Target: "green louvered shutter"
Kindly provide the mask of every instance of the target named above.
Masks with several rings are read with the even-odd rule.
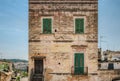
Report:
[[[84,74],[84,54],[82,53],[75,53],[74,64],[74,72],[76,75],[83,74]]]
[[[84,33],[84,18],[76,18],[75,21],[75,33],[79,34],[80,33]]]
[[[44,18],[43,21],[43,32],[44,34],[48,34],[52,33],[52,19],[50,18]]]

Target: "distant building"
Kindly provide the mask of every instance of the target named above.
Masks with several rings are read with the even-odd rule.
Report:
[[[120,52],[118,51],[105,50],[107,51],[103,51],[103,55],[101,55],[105,58],[103,60],[99,61],[99,69],[110,70],[120,70]]]
[[[120,70],[120,63],[118,62],[101,62],[100,64],[100,68],[98,69],[107,70]]]
[[[120,61],[120,51],[115,51],[107,50],[103,52],[104,58],[105,59],[108,61]]]
[[[27,71],[28,62],[15,62],[14,65],[15,69],[26,71]]]

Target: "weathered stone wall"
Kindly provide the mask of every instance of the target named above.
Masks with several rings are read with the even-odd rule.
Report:
[[[98,77],[99,81],[119,81],[120,80],[120,70],[100,70],[98,71],[98,75],[99,79]],[[115,80],[115,79],[119,79],[119,80]]]
[[[31,57],[40,57],[44,58],[44,71],[45,81],[81,81],[82,78],[82,81],[99,81],[96,79],[96,75],[91,75],[93,74],[97,74],[97,68],[98,62],[97,64],[97,59],[98,47],[97,49],[98,39],[98,1],[96,0],[48,0],[30,0],[29,3],[29,51],[29,73],[34,73],[34,58]],[[85,67],[88,67],[88,75],[83,75],[79,76],[75,75],[71,75],[74,65],[74,53],[77,53],[75,52],[80,52],[84,53],[84,57]],[[41,22],[42,17],[50,17],[53,19],[52,34],[42,34],[42,20]],[[85,33],[83,34],[75,34],[74,25],[74,18],[76,18],[77,17],[84,17],[85,19]]]

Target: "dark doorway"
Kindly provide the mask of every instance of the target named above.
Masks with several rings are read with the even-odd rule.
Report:
[[[114,64],[113,63],[109,63],[108,66],[108,70],[113,70],[114,68]]]
[[[43,72],[43,59],[35,59],[35,74],[41,74],[42,76]]]

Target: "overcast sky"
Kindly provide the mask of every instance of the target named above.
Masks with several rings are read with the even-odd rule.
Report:
[[[26,0],[0,0],[0,58],[14,58],[27,59],[28,57],[28,1]],[[99,0],[99,39],[101,35],[101,37],[102,43],[101,41],[101,46],[103,49],[103,50],[107,49],[116,50],[120,50],[120,0]],[[99,45],[100,47],[100,43],[99,41]]]

